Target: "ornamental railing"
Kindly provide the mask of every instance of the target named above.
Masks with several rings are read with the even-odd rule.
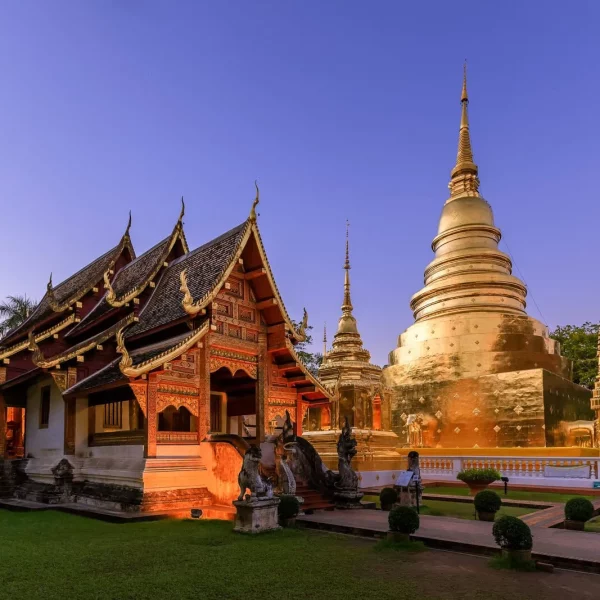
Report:
[[[459,472],[465,469],[478,468],[490,468],[498,470],[503,477],[539,480],[531,483],[539,484],[541,480],[545,480],[545,485],[549,485],[565,478],[587,481],[587,486],[591,487],[589,480],[600,479],[600,458],[574,457],[555,457],[549,458],[539,457],[498,456],[488,457],[484,456],[462,457],[447,456],[443,457],[421,456],[419,462],[423,478],[432,479],[455,480]]]
[[[101,432],[92,434],[88,440],[88,444],[90,447],[97,446],[132,445],[144,445],[145,441],[144,430],[118,430],[120,431]]]
[[[198,444],[198,432],[182,432],[160,431],[157,434],[157,443],[166,444]]]

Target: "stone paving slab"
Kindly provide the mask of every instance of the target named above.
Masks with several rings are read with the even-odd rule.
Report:
[[[600,534],[556,529],[536,528],[533,532],[534,541],[533,548],[533,557],[562,567],[600,573]],[[435,547],[487,554],[493,554],[499,551],[492,535],[493,523],[452,518],[421,515],[420,520],[420,528],[413,537]],[[353,534],[381,537],[388,531],[387,512],[378,510],[374,511],[349,510],[303,516],[296,518],[298,522],[306,526]]]

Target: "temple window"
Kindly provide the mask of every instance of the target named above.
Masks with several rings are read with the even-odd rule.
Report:
[[[47,428],[49,425],[50,403],[51,395],[51,386],[43,386],[41,389],[40,412],[40,428]]]
[[[197,418],[193,416],[187,408],[182,406],[177,409],[173,406],[169,406],[158,415],[158,431],[179,432],[192,432],[197,431]]]
[[[106,428],[117,429],[121,429],[123,425],[122,415],[123,415],[123,402],[112,402],[104,405],[104,420],[103,427]]]

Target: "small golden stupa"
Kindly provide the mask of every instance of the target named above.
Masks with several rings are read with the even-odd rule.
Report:
[[[478,168],[474,161],[469,131],[467,81],[465,68],[461,99],[461,117],[456,165],[451,172],[450,195],[443,208],[437,234],[432,243],[435,258],[425,269],[423,288],[413,296],[410,304],[416,321],[398,338],[398,347],[389,354],[389,365],[383,371],[383,385],[391,390],[392,428],[406,445],[429,448],[480,448],[567,446],[592,447],[590,391],[571,382],[571,362],[561,355],[558,342],[550,338],[547,326],[526,314],[526,285],[513,275],[511,258],[497,248],[502,234],[495,224],[491,207],[480,194]]]
[[[328,468],[337,468],[337,455],[336,444],[346,416],[352,428],[352,433],[357,441],[357,454],[351,466],[358,471],[398,471],[405,462],[396,449],[399,441],[397,435],[390,430],[390,405],[381,388],[381,367],[370,363],[370,352],[364,348],[351,302],[349,244],[347,223],[344,292],[342,312],[330,351],[326,351],[326,336],[323,360],[318,373],[320,381],[333,393],[336,399],[331,405],[331,412],[326,416],[322,412],[313,415],[309,409],[308,423],[302,435],[313,444]]]

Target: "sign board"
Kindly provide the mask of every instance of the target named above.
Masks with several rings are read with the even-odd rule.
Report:
[[[600,489],[600,481],[594,481],[593,484],[593,488],[596,489]]]
[[[402,487],[407,487],[410,483],[414,475],[413,471],[409,471],[403,470],[405,471],[399,471],[395,482],[395,486]]]

